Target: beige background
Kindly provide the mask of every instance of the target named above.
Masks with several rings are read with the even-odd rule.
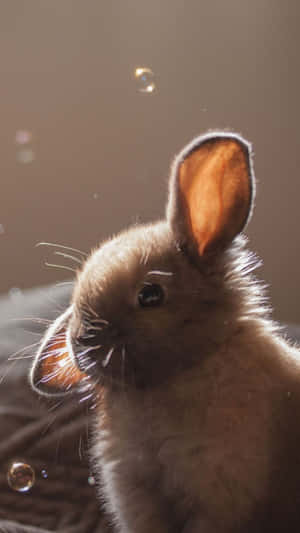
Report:
[[[277,319],[300,322],[299,231],[299,182],[300,146],[298,130],[299,118],[299,78],[300,12],[299,1],[233,0],[203,2],[199,0],[101,0],[1,0],[0,5],[0,215],[1,293],[17,286],[21,289],[64,279],[68,273],[46,268],[43,261],[54,260],[49,250],[34,247],[38,241],[58,242],[87,250],[108,235],[137,220],[148,221],[163,214],[169,165],[174,153],[194,136],[210,128],[229,128],[240,132],[254,143],[258,193],[256,211],[248,231],[252,246],[264,260],[263,275],[269,282]],[[139,93],[133,75],[136,66],[152,67],[156,77],[157,90],[152,94]],[[16,130],[32,131],[32,142],[28,148],[34,151],[35,160],[29,163],[19,163],[20,148],[15,141]]]

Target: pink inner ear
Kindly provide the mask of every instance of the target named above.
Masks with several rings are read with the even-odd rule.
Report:
[[[66,330],[60,330],[59,335],[60,339],[56,341],[52,338],[46,349],[47,355],[41,357],[40,370],[41,380],[48,385],[46,387],[53,387],[57,389],[65,389],[75,385],[85,377],[85,374],[81,372],[75,365],[69,354],[64,334]]]
[[[243,228],[248,216],[251,202],[251,184],[247,157],[244,150],[239,142],[230,138],[223,138],[209,141],[190,154],[181,165],[179,171],[179,184],[190,230],[197,244],[200,255],[219,246],[225,245],[233,239]]]

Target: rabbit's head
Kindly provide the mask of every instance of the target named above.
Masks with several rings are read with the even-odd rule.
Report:
[[[236,276],[231,275],[232,264],[239,246],[238,236],[247,223],[253,205],[254,183],[249,145],[240,136],[229,133],[214,133],[197,138],[176,157],[171,174],[166,219],[153,224],[134,227],[103,244],[90,255],[78,276],[70,306],[47,331],[35,360],[31,375],[33,387],[45,393],[58,393],[87,378],[108,386],[137,387],[152,387],[204,360],[233,334],[239,322],[242,293],[237,286]]]

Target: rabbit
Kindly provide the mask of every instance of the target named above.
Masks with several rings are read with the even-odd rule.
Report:
[[[99,498],[104,504],[115,532],[126,533],[237,533],[300,531],[300,372],[299,349],[282,336],[280,328],[271,319],[264,288],[252,273],[258,263],[256,256],[247,250],[247,240],[243,232],[252,214],[255,194],[255,182],[250,144],[238,134],[226,132],[210,132],[195,139],[180,152],[172,166],[165,219],[152,224],[134,226],[102,244],[90,254],[77,277],[70,306],[48,329],[36,355],[30,377],[32,388],[45,395],[65,394],[81,389],[94,391],[95,402],[93,440],[91,460],[96,473]]]

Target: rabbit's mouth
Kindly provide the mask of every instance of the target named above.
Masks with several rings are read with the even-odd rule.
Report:
[[[101,344],[88,346],[84,346],[77,343],[73,341],[72,346],[73,353],[76,363],[80,370],[88,375],[93,375],[96,373],[98,373],[101,368],[105,371],[105,369],[113,365],[113,361],[120,350],[120,347],[115,345],[107,345]]]
[[[102,344],[81,345],[78,340],[70,342],[74,360],[79,370],[93,380],[103,384],[108,383],[123,384],[132,382],[133,371],[132,362],[130,358],[125,344],[113,337],[109,343],[108,339],[102,339]]]
[[[159,380],[157,373],[153,368],[153,364],[146,365],[142,363],[136,353],[136,347],[130,346],[121,342],[114,342],[114,344],[107,343],[100,345],[85,347],[80,347],[72,348],[74,359],[79,370],[95,383],[110,387],[111,386],[123,389],[125,387],[143,389],[151,385]]]

